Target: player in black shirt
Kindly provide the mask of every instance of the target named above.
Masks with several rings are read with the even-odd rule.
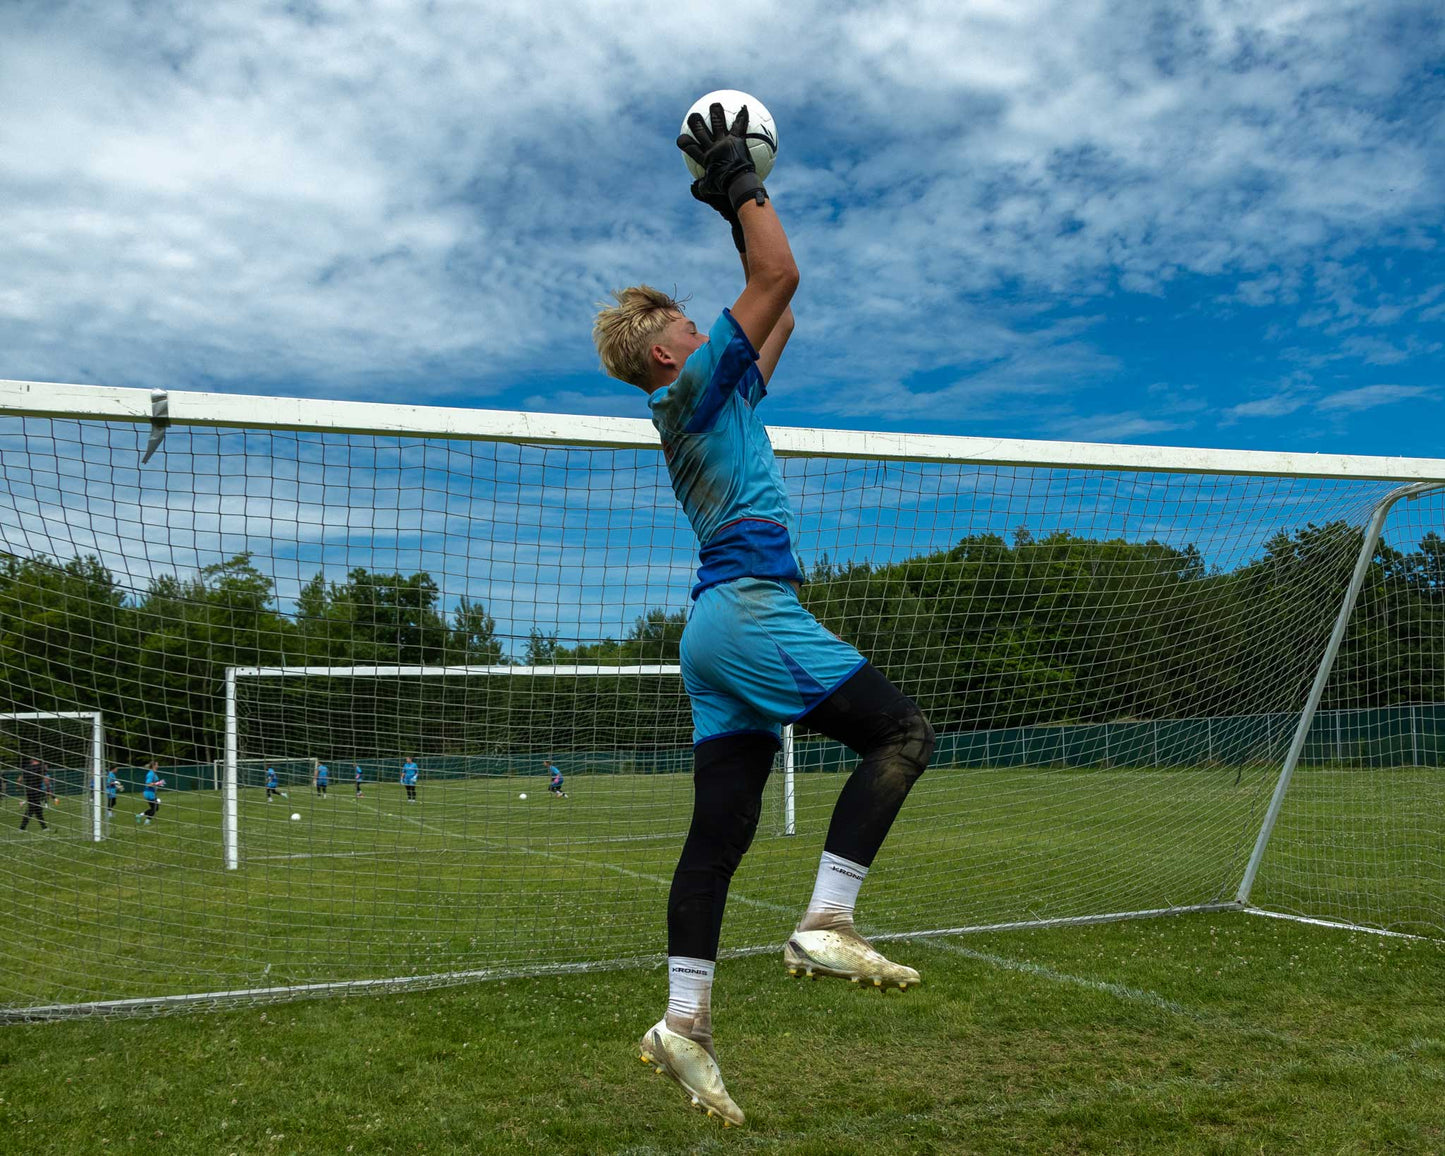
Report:
[[[26,760],[21,772],[20,780],[25,796],[26,804],[20,827],[21,831],[26,829],[32,817],[38,819],[41,830],[48,830],[44,815],[43,807],[46,800],[47,778],[44,766],[38,759],[32,758]]]

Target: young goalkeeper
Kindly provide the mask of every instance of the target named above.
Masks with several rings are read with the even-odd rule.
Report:
[[[549,775],[549,783],[548,790],[555,798],[569,798],[564,789],[564,778],[560,769],[550,759],[544,760],[544,769]]]
[[[810,904],[782,951],[789,973],[834,976],[903,988],[919,980],[916,971],[885,959],[854,930],[853,913],[858,890],[909,790],[929,762],[935,735],[917,707],[853,648],[824,629],[798,602],[803,573],[794,551],[796,520],[764,427],[755,411],[794,325],[789,304],[799,278],[784,231],[745,147],[746,108],[729,127],[719,105],[712,106],[710,126],[695,115],[677,144],[705,168],[691,191],[730,222],[746,283],[735,304],[702,333],[671,297],[645,285],[618,291],[597,317],[593,334],[606,372],[645,390],[676,494],[700,542],[700,566],[680,663],[692,708],[695,748],[694,811],[672,884],[668,907],[669,1001],[666,1016],[642,1038],[642,1059],[674,1078],[703,1107],[732,1124],[745,1120],[723,1085],[711,1036],[710,996],[724,907],[731,877],[752,840],[783,723],[799,722],[850,746],[862,759],[843,787],[832,816]]]
[[[113,820],[113,813],[117,802],[118,796],[125,788],[118,775],[119,766],[112,766],[107,773],[104,784],[106,796],[106,820]]]
[[[166,786],[166,781],[160,776],[158,761],[152,760],[148,765],[143,784],[143,797],[147,803],[147,810],[136,813],[136,820],[138,824],[150,825],[153,819],[157,817],[160,806],[158,791]]]

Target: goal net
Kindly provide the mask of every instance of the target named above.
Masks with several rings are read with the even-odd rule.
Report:
[[[489,842],[474,832],[477,824],[498,825],[498,799],[570,798],[580,776],[594,806],[604,796],[628,808],[632,825],[650,841],[682,841],[689,823],[690,717],[679,666],[674,663],[569,664],[542,665],[279,666],[231,669],[226,678],[226,758],[217,762],[227,867],[236,870],[248,856],[248,835],[239,790],[283,762],[245,757],[252,748],[327,750],[326,760],[306,760],[301,780],[319,798],[330,798],[333,786],[362,804],[343,813],[371,824],[374,811],[390,816],[392,806],[426,803],[424,822],[464,850]],[[765,802],[766,831],[795,834],[792,729],[789,725]],[[265,830],[253,828],[263,856],[267,848]],[[638,835],[597,835],[628,843]],[[276,782],[299,781],[278,773]],[[407,821],[422,824],[421,811]]]
[[[697,550],[647,422],[173,394],[161,449],[143,466],[153,409],[140,391],[6,383],[0,399],[0,707],[104,710],[114,757],[135,768],[159,763],[158,813],[97,843],[42,841],[12,824],[0,840],[0,869],[45,874],[47,891],[1,890],[0,1012],[8,1018],[137,1011],[655,961],[663,950],[666,892],[691,810],[691,725],[677,665]],[[939,735],[933,764],[914,789],[862,893],[860,923],[881,937],[1194,911],[1265,911],[1412,934],[1445,935],[1445,507],[1445,462],[774,429],[774,442],[799,520],[806,606],[917,700]],[[850,753],[799,725],[778,762],[766,821],[734,881],[723,938],[725,951],[777,946],[804,904]],[[96,895],[94,878],[163,874],[161,896]],[[288,798],[267,802],[268,764]]]

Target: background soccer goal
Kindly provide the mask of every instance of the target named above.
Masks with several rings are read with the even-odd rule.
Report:
[[[82,831],[67,824],[65,829],[87,834],[94,842],[104,838],[106,826],[103,799],[105,732],[103,715],[96,711],[30,711],[22,712],[0,712],[0,776],[6,780],[6,792],[14,794],[23,804],[25,790],[19,775],[23,764],[32,757],[41,760],[49,776],[56,806],[62,799],[73,800],[79,812],[83,808],[87,829]]]
[[[481,802],[473,791],[435,789],[486,777],[523,778],[545,772],[537,746],[564,751],[565,775],[675,774],[691,770],[687,702],[678,664],[565,665],[539,666],[297,666],[230,668],[225,674],[225,758],[217,762],[217,788],[221,790],[226,867],[237,870],[243,857],[239,788],[261,784],[267,768],[276,769],[279,782],[314,784],[319,760],[287,760],[244,757],[249,749],[329,749],[331,786],[396,791],[406,759],[415,761],[437,820],[464,827],[472,805]],[[796,834],[793,727],[785,725],[771,792],[771,827],[775,834]],[[495,734],[497,715],[525,702],[524,734],[499,741]],[[669,816],[667,827],[673,829],[686,812]]]
[[[167,784],[155,822],[115,828],[102,843],[0,832],[0,868],[45,882],[42,889],[0,889],[0,1015],[12,1018],[140,1011],[654,961],[661,954],[667,885],[690,816],[690,717],[676,664],[696,552],[647,422],[173,393],[162,424],[143,391],[0,382],[0,707],[13,712],[103,710],[112,757],[134,768],[158,759]],[[916,698],[940,735],[933,765],[915,789],[863,892],[860,922],[881,937],[1194,911],[1265,912],[1409,934],[1445,935],[1445,462],[778,429],[772,436],[800,519],[806,605]],[[723,938],[729,951],[775,948],[806,900],[833,801],[852,762],[847,751],[800,728],[778,766],[767,820],[735,881]],[[261,786],[268,761],[284,779],[288,805],[267,805]],[[397,780],[408,757],[421,769],[414,803]],[[567,799],[549,794],[543,760],[563,769]],[[311,789],[318,761],[331,770],[327,796]]]

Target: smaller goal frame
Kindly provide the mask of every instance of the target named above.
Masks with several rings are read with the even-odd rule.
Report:
[[[91,841],[100,842],[104,837],[104,810],[102,801],[104,766],[104,730],[103,711],[74,711],[70,712],[0,712],[0,722],[87,719],[91,722],[90,743],[88,755],[91,803]]]
[[[238,768],[239,762],[239,717],[237,691],[240,678],[295,678],[318,677],[361,678],[464,677],[602,677],[658,675],[681,676],[681,667],[676,664],[636,664],[612,666],[594,665],[561,665],[539,666],[513,665],[408,665],[227,667],[224,681],[225,721],[222,790],[223,854],[226,870],[239,870]],[[783,783],[783,834],[789,836],[796,834],[793,727],[789,724],[782,727],[781,746]]]

